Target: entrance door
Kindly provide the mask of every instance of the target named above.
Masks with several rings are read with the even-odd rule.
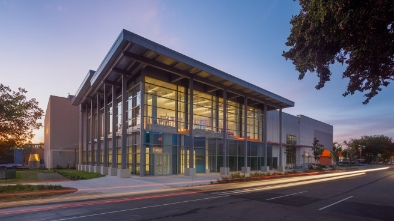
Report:
[[[155,153],[154,156],[154,161],[155,159],[154,166],[155,175],[171,175],[171,154]]]
[[[205,149],[196,148],[195,151],[196,165],[196,172],[199,173],[203,173],[207,172],[204,170],[206,169],[205,165]]]

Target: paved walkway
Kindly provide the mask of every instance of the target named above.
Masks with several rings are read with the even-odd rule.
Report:
[[[216,181],[221,178],[220,173],[212,173],[208,174],[199,174],[195,176],[174,175],[168,176],[148,176],[144,177],[136,176],[132,176],[129,178],[121,178],[114,176],[108,176],[87,180],[70,181],[60,182],[55,182],[39,183],[44,184],[60,185],[66,187],[78,188],[78,191],[70,195],[75,195],[95,193],[101,193],[105,194],[116,193],[126,193],[155,190],[186,186],[191,186],[209,184]]]

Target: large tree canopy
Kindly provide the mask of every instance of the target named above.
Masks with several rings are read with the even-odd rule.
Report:
[[[366,100],[362,103],[366,104],[382,90],[382,86],[387,87],[394,79],[394,0],[300,0],[301,9],[300,13],[292,18],[290,22],[292,26],[290,35],[287,40],[286,45],[292,47],[282,54],[286,59],[292,60],[299,75],[300,80],[304,78],[306,72],[316,72],[319,79],[316,89],[322,88],[326,82],[330,80],[331,73],[329,66],[337,62],[346,64],[346,69],[343,73],[342,78],[349,78],[348,86],[343,96],[353,94],[357,91],[363,92]]]
[[[43,114],[43,110],[39,108],[38,103],[34,98],[29,100],[27,99],[25,95],[27,92],[24,88],[19,88],[17,92],[13,91],[7,86],[0,84],[0,144],[12,143],[17,146],[20,146],[32,139],[34,135],[33,130],[41,127],[41,124],[36,121],[41,118]]]
[[[394,147],[392,141],[392,139],[386,136],[382,135],[375,135],[373,136],[363,136],[359,139],[351,139],[349,147],[352,148],[354,153],[359,153],[359,157],[367,159],[367,161],[371,162],[378,161],[380,158],[387,161],[394,155]]]

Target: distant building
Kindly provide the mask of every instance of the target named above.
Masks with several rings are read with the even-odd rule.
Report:
[[[77,155],[78,147],[78,107],[71,105],[71,97],[65,98],[51,95],[49,99],[45,115],[44,126],[44,160],[47,168],[66,167],[75,167],[75,164],[78,160],[78,153]]]
[[[312,157],[310,147],[315,136],[328,149],[332,148],[332,126],[301,115],[297,117],[282,113],[283,109],[295,106],[294,102],[165,47],[128,31],[123,30],[96,71],[89,71],[72,100],[72,104],[79,107],[79,160],[78,169],[130,178],[130,174],[149,175],[161,175],[178,174],[193,175],[199,173],[220,172],[227,175],[229,171],[241,171],[248,173],[252,170],[268,171],[271,167],[283,171],[288,163],[299,167]],[[52,143],[45,140],[45,144],[52,147]]]
[[[20,164],[26,167],[29,167],[30,161],[38,161],[33,164],[37,165],[33,167],[37,168],[39,167],[44,164],[44,144],[42,143],[35,144],[29,143],[31,144],[25,144],[21,147],[13,147],[14,153],[14,164]],[[30,155],[34,155],[33,159]]]
[[[320,163],[326,164],[330,164],[330,157],[327,157],[327,152],[332,151],[333,145],[333,126],[328,124],[303,115],[294,116],[283,112],[282,121],[282,142],[284,147],[283,150],[283,154],[285,158],[286,166],[291,167],[289,168],[299,167],[304,164],[311,163],[316,163],[311,148],[314,138],[316,138],[326,151]],[[267,112],[268,118],[267,120],[268,124],[267,131],[267,143],[268,153],[272,152],[272,156],[279,156],[279,111],[274,110]],[[276,168],[277,162],[277,158],[273,157],[268,166],[272,168]],[[289,151],[290,147],[296,147],[294,152]]]

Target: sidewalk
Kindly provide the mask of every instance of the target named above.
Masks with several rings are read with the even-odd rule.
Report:
[[[166,176],[148,176],[144,177],[136,176],[132,176],[129,178],[121,178],[114,176],[108,176],[88,180],[84,180],[60,182],[42,182],[39,184],[46,184],[59,185],[78,189],[78,191],[67,196],[96,193],[97,194],[127,193],[155,190],[159,190],[169,188],[209,184],[216,181],[221,178],[220,173],[211,173],[209,174],[199,174],[195,176],[174,175]]]

